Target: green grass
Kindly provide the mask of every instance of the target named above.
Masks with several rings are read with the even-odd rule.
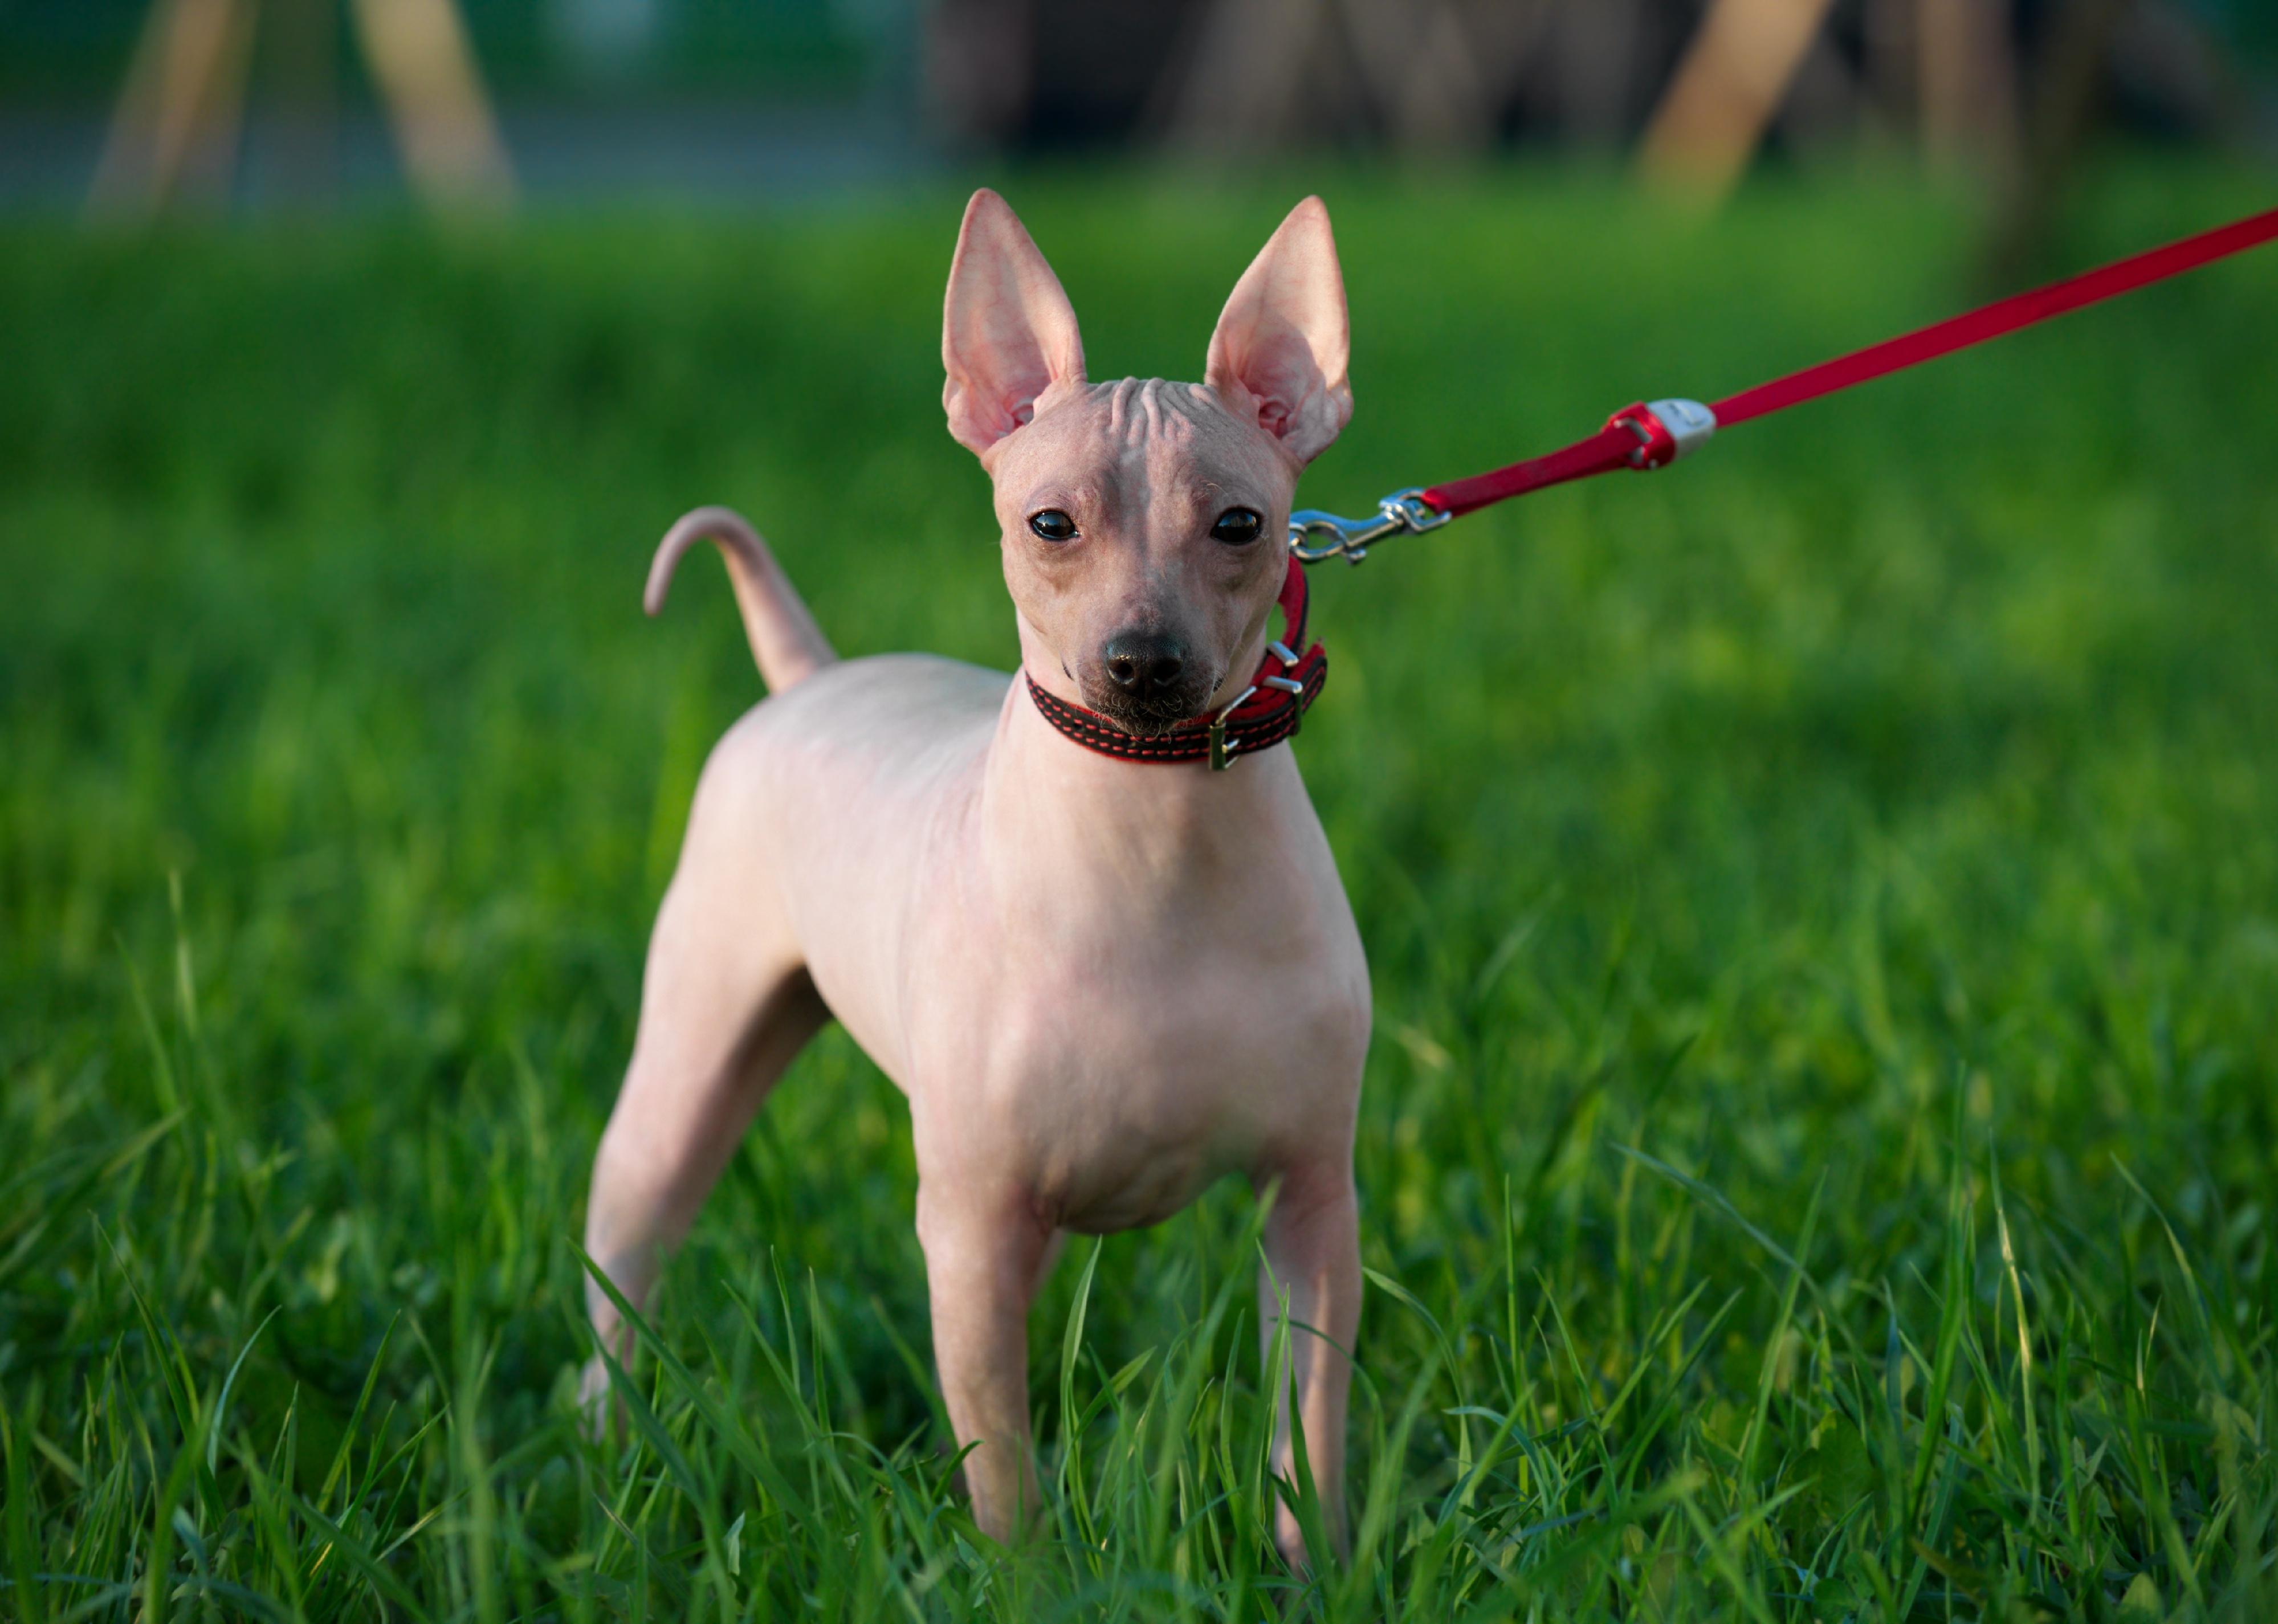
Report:
[[[758,690],[716,570],[694,575],[659,625],[637,611],[649,545],[684,507],[723,499],[755,515],[845,652],[923,647],[1007,665],[1014,650],[979,473],[939,421],[937,302],[960,197],[947,188],[863,210],[765,217],[549,220],[462,239],[382,222],[118,242],[19,225],[0,235],[0,1390],[5,1399],[0,1614],[18,1619],[1446,1618],[2265,1620],[2278,1613],[2278,675],[2276,263],[2266,255],[1745,431],[1676,471],[1551,492],[1316,577],[1334,680],[1298,747],[1370,945],[1379,1013],[1357,1152],[1371,1290],[1357,1351],[1351,1563],[1300,1583],[1271,1557],[1248,1198],[1226,1187],[1159,1230],[1074,1246],[1034,1316],[1032,1380],[1050,1529],[1017,1556],[987,1544],[958,1500],[929,1361],[906,1117],[894,1090],[835,1032],[798,1063],[669,1273],[639,1360],[634,1436],[593,1446],[574,1427],[584,1176],[630,1042],[646,931],[704,751]],[[1354,302],[1357,420],[1304,487],[1331,507],[1563,443],[1639,394],[1717,393],[1957,307],[1974,294],[1966,215],[1914,188],[1845,179],[1770,185],[1695,229],[1584,180],[1338,175],[1232,188],[1069,173],[1012,187],[1082,314],[1094,371],[1194,374],[1226,289],[1303,183],[1328,191]],[[2052,269],[2086,263],[2260,205],[2267,179],[2172,169],[2114,176],[2073,213]]]

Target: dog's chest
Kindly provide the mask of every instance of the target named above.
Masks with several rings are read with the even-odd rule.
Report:
[[[924,1045],[917,1102],[921,1137],[1013,1186],[1056,1226],[1097,1232],[1153,1224],[1182,1208],[1208,1182],[1230,1172],[1262,1178],[1348,1144],[1368,1018],[1365,971],[1339,890],[1333,908],[1297,908],[1310,926],[1269,939],[1230,923],[1181,934],[1087,932],[1003,963],[985,1021],[944,1022],[939,1043]]]

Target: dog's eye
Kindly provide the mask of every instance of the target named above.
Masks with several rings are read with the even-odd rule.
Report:
[[[1034,534],[1048,541],[1061,542],[1074,539],[1078,532],[1073,517],[1062,510],[1053,508],[1042,510],[1029,517],[1028,525]]]
[[[1238,507],[1230,508],[1218,517],[1210,532],[1214,539],[1228,545],[1242,545],[1255,540],[1262,531],[1264,522],[1262,516],[1254,510]]]

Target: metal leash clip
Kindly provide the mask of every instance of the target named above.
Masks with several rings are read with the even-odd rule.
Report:
[[[1293,511],[1288,522],[1288,547],[1300,563],[1310,564],[1341,556],[1351,564],[1362,561],[1371,545],[1396,535],[1419,533],[1447,524],[1454,515],[1433,507],[1422,499],[1422,487],[1404,489],[1382,499],[1376,514],[1365,519],[1352,519],[1313,509]],[[1309,545],[1307,538],[1318,535],[1333,538],[1324,545]]]

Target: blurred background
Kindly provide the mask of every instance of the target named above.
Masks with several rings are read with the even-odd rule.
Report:
[[[2265,0],[0,0],[0,202],[19,207],[311,204],[387,194],[406,185],[460,202],[631,192],[716,197],[802,195],[891,182],[979,154],[1173,153],[1200,159],[1291,152],[1632,156],[1649,177],[1715,195],[1757,154],[1802,164],[1834,154],[1918,152],[1936,165],[1975,168],[2021,197],[2102,136],[2267,154],[2278,146],[2278,8]]]
[[[716,565],[693,560],[661,622],[638,613],[654,538],[699,502],[751,514],[843,653],[923,648],[1009,670],[1017,655],[982,473],[941,418],[940,300],[960,211],[978,179],[1004,189],[1068,287],[1095,375],[1196,376],[1227,289],[1299,196],[1327,199],[1351,302],[1356,418],[1300,491],[1333,511],[1565,444],[1640,396],[1716,397],[2014,289],[2269,208],[2278,196],[2278,3],[2232,0],[0,0],[0,1416],[12,1573],[124,1585],[154,1559],[307,1619],[700,1615],[673,1586],[710,1531],[655,1460],[585,1441],[570,1405],[585,1344],[575,1238],[591,1156],[633,1038],[646,942],[707,751],[761,691]],[[1746,429],[1670,473],[1580,482],[1311,576],[1334,674],[1296,747],[1368,945],[1378,1014],[1357,1149],[1368,1261],[1423,1316],[1372,1297],[1355,1481],[1391,1485],[1379,1569],[1416,1619],[1454,1618],[1540,1559],[1550,1617],[1734,1617],[1691,1530],[1716,1525],[1782,1619],[1800,1574],[1861,1599],[1932,1545],[2056,1616],[2146,1618],[2136,1584],[2266,1587],[2193,1617],[2265,1620],[2278,1501],[2278,246]],[[842,1480],[870,1484],[868,1451],[938,1478],[907,1116],[893,1086],[832,1031],[776,1091],[667,1280],[659,1325],[761,1437],[848,1439]],[[907,1581],[936,1618],[1016,1615],[949,1520],[885,1526],[868,1487],[811,1513],[758,1497],[710,1558],[784,1615]],[[1169,1226],[1107,1243],[1085,1325],[1116,1391],[1248,1262],[1245,1195],[1225,1188]],[[1177,1570],[1242,1618],[1257,1556],[1203,1458],[1176,1457],[1225,1552]],[[1558,1462],[1522,1485],[1509,1452],[1464,1525],[1483,1404],[1504,1406]],[[1265,1416],[1234,1318],[1193,1342],[1228,1415]],[[1064,1388],[1073,1269],[1038,1314],[1036,1393]],[[1153,1573],[1165,1520],[1116,1511],[1114,1572]],[[1813,1294],[1719,1226],[1722,1209],[1795,1247]],[[817,1422],[767,1362],[811,1339]],[[707,1475],[725,1446],[675,1397],[666,1421]],[[1907,1392],[1915,1487],[1881,1466]],[[1628,1147],[1685,1170],[1726,1208],[1643,1171]],[[1577,1430],[1618,1388],[1624,1431]],[[111,1605],[75,1588],[44,1617]]]

